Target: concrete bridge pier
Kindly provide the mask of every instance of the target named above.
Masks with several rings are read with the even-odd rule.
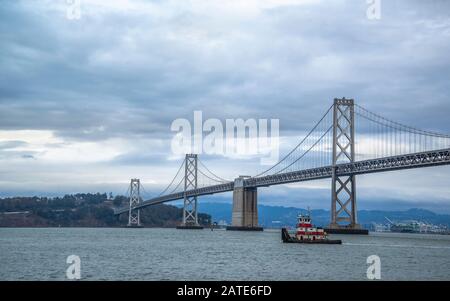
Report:
[[[233,198],[232,221],[232,225],[227,227],[227,230],[244,231],[263,231],[262,227],[258,226],[257,199],[257,187],[244,187],[244,177],[238,177],[234,182]]]

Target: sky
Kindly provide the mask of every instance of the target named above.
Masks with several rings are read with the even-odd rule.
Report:
[[[420,1],[381,0],[379,19],[369,18],[367,12],[370,5],[366,0],[331,1],[301,0],[221,1],[217,0],[135,1],[79,1],[79,18],[74,18],[71,1],[20,1],[6,0],[0,3],[0,196],[57,195],[78,192],[109,192],[125,194],[130,178],[139,178],[150,195],[157,194],[168,184],[179,167],[183,157],[172,152],[171,143],[175,133],[171,129],[172,122],[179,118],[193,119],[194,110],[202,110],[204,118],[280,119],[280,154],[287,153],[317,121],[329,107],[335,97],[354,98],[357,103],[388,118],[426,130],[449,133],[450,96],[450,3],[444,0]],[[393,209],[419,207],[450,213],[450,166],[357,176],[358,209]],[[261,203],[328,209],[330,204],[330,180],[262,188],[259,195]],[[203,156],[209,168],[224,178],[231,179],[243,174],[251,175],[261,168],[259,157]],[[231,194],[207,197],[208,201],[231,201]]]

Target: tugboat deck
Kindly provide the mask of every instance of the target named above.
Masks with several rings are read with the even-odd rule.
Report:
[[[283,243],[296,243],[315,244],[342,244],[342,241],[340,240],[320,239],[320,240],[303,239],[303,240],[298,239],[295,237],[290,236],[286,228],[282,228],[281,234]]]

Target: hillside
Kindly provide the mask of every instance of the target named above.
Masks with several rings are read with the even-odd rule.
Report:
[[[374,223],[387,223],[386,217],[393,221],[417,220],[434,224],[440,224],[450,226],[450,215],[437,214],[428,210],[415,208],[404,211],[358,210],[358,215],[359,223],[368,228]],[[293,226],[296,220],[296,216],[301,212],[305,212],[305,209],[289,207],[258,205],[258,210],[259,224],[265,227],[280,227],[286,225]],[[232,203],[203,203],[199,202],[199,210],[212,216],[214,223],[223,220],[230,224],[231,221]],[[330,220],[330,210],[316,209],[311,211],[314,223],[319,226],[327,226]]]
[[[110,227],[119,227],[127,224],[127,214],[123,214],[118,218],[113,215],[113,207],[119,207],[127,204],[127,198],[122,196],[117,196],[113,199],[109,199],[106,194],[88,194],[65,195],[64,197],[49,198],[43,197],[17,197],[0,199],[0,227]],[[161,204],[145,208],[141,210],[141,223],[146,227],[174,227],[180,223],[182,219],[182,209],[174,206]],[[210,223],[210,216],[208,215],[199,213],[199,222],[206,225]]]
[[[119,219],[113,215],[113,207],[117,207],[127,205],[127,198],[123,196],[117,196],[112,199],[105,194],[89,194],[82,194],[66,195],[62,197],[49,198],[43,197],[28,197],[0,198],[0,227],[120,227],[127,224],[127,214],[122,214]],[[429,223],[450,226],[450,215],[438,214],[428,210],[414,208],[403,211],[362,210],[358,212],[359,223],[370,229],[372,223],[386,223],[386,217],[394,221],[417,220]],[[141,209],[141,221],[145,227],[174,227],[179,224],[182,218],[182,208],[170,205],[161,204]],[[258,205],[259,224],[265,227],[273,227],[277,228],[286,225],[291,226],[295,223],[297,214],[304,211],[304,209],[289,207]],[[212,217],[213,222],[225,221],[231,224],[231,213],[232,207],[231,203],[205,203],[199,202],[199,212],[199,222],[204,225],[208,225]],[[321,209],[316,209],[311,211],[314,223],[319,226],[326,226],[330,219],[330,211]]]

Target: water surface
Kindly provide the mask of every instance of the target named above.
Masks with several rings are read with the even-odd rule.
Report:
[[[382,233],[372,233],[368,236],[358,235],[331,235],[336,239],[342,239],[344,245],[322,245],[282,244],[279,230],[267,230],[263,232],[241,232],[218,230],[185,230],[150,228],[137,229],[115,228],[0,228],[0,280],[66,280],[67,258],[70,254],[78,255],[81,260],[81,278],[88,280],[366,280],[367,256],[378,255],[381,260],[381,277],[385,280],[450,280],[450,236],[436,235]]]

